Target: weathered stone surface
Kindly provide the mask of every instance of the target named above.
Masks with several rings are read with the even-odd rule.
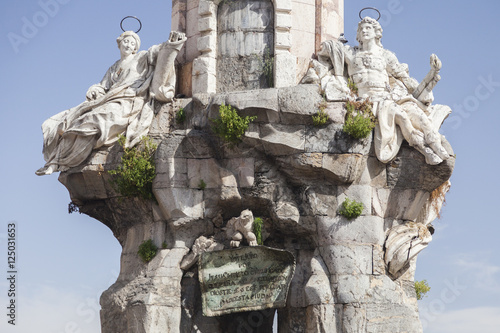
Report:
[[[333,245],[339,243],[377,244],[381,245],[385,242],[384,219],[374,216],[361,216],[353,220],[349,220],[343,216],[329,217],[320,216],[322,217],[317,217],[318,239],[319,244],[324,245]]]
[[[158,204],[134,198],[122,198],[110,184],[106,171],[115,168],[120,161],[121,149],[114,147],[93,152],[87,164],[61,173],[60,180],[68,187],[72,199],[84,213],[97,218],[111,228],[124,247],[119,280],[103,296],[103,332],[110,333],[117,329],[127,332],[128,324],[133,322],[138,332],[161,330],[184,332],[188,331],[229,332],[237,328],[272,333],[274,311],[255,311],[210,318],[202,315],[201,293],[197,279],[197,257],[203,252],[230,248],[231,239],[228,235],[231,219],[247,209],[264,220],[263,238],[266,245],[294,253],[297,265],[290,287],[286,307],[279,310],[278,329],[280,333],[299,332],[388,332],[397,331],[420,332],[415,297],[411,292],[416,256],[426,242],[407,242],[416,235],[410,231],[387,241],[387,235],[399,235],[398,231],[410,220],[428,223],[434,215],[430,214],[429,193],[448,179],[453,167],[452,159],[435,166],[428,165],[422,155],[405,144],[392,163],[382,164],[373,154],[372,139],[356,140],[342,132],[343,108],[341,104],[329,103],[330,112],[338,112],[327,126],[318,129],[309,123],[310,114],[300,96],[293,96],[294,90],[269,89],[259,98],[259,90],[197,97],[184,105],[187,117],[186,123],[166,126],[166,114],[157,113],[158,131],[168,131],[154,136],[159,144],[155,157],[157,174],[152,186]],[[239,106],[242,115],[257,115],[261,118],[252,123],[241,143],[231,149],[211,133],[209,119],[217,115],[219,105],[229,101]],[[138,245],[151,238],[157,246],[168,245],[147,265],[137,257]],[[337,213],[346,197],[364,204],[362,215],[350,221]],[[293,119],[294,113],[304,122]],[[409,252],[413,258],[404,259]]]

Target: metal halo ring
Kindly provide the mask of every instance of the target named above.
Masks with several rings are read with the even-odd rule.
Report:
[[[362,21],[363,17],[361,15],[363,11],[370,9],[376,11],[378,14],[378,19],[377,17],[376,22],[377,20],[378,22],[381,17],[381,14],[379,10],[377,8],[373,7],[366,7],[361,10],[360,9],[359,16],[359,17]]]
[[[120,23],[120,27],[125,33],[125,30],[122,25],[124,20],[128,19],[126,18],[131,18],[135,19],[139,22],[140,26],[138,30],[134,32],[137,33],[142,29],[142,23],[137,17],[133,16],[127,16],[123,18]]]

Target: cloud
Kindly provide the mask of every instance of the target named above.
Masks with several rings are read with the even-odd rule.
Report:
[[[462,274],[465,274],[470,277],[473,282],[473,286],[476,288],[495,293],[500,293],[500,266],[491,263],[490,256],[491,258],[491,252],[475,252],[477,253],[460,254],[459,257],[454,260],[454,264],[458,267]]]
[[[469,333],[473,332],[490,333],[498,333],[500,325],[500,307],[480,307],[476,308],[472,308],[446,312],[440,315],[433,321],[429,323],[424,331],[427,333]]]
[[[98,295],[101,291],[92,291],[86,290],[79,294],[72,292],[63,291],[50,286],[42,285],[38,285],[34,294],[29,296],[24,296],[21,289],[21,296],[15,301],[18,306],[15,327],[10,325],[3,321],[0,325],[0,331],[4,332],[27,333],[39,332],[42,333],[91,333],[100,332],[100,327]]]

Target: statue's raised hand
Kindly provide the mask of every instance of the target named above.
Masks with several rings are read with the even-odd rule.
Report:
[[[438,55],[432,54],[430,58],[430,64],[431,68],[437,72],[439,72],[442,66],[442,64],[440,60],[437,56]]]

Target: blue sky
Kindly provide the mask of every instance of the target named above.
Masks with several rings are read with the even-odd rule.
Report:
[[[141,50],[166,40],[170,30],[171,2],[162,0],[139,1],[55,0],[2,1],[0,7],[1,89],[3,93],[1,115],[2,162],[0,168],[2,183],[0,194],[0,270],[6,274],[6,232],[9,221],[16,221],[18,233],[18,325],[14,328],[7,324],[5,315],[0,312],[0,332],[94,333],[99,331],[98,296],[113,283],[118,274],[121,248],[107,227],[87,216],[67,213],[68,193],[55,176],[37,177],[33,172],[43,165],[41,124],[47,118],[82,101],[89,86],[99,81],[107,69],[119,56],[115,41],[120,32],[119,21],[128,14],[138,16],[143,22]],[[427,0],[353,1],[345,2],[345,34],[351,45],[356,44],[355,35],[359,9],[368,6],[378,7],[383,14],[381,20],[384,29],[383,46],[397,54],[400,61],[408,63],[411,75],[420,81],[428,71],[430,53],[436,53],[443,62],[442,79],[435,89],[436,103],[450,105],[454,111],[441,130],[453,146],[457,159],[450,192],[440,220],[434,223],[437,230],[433,242],[418,258],[417,279],[426,279],[432,288],[427,297],[420,303],[424,332],[433,333],[497,332],[500,325],[500,244],[500,220],[495,209],[499,204],[500,181],[497,173],[500,112],[500,67],[497,60],[500,53],[498,18],[500,1]],[[0,278],[0,309],[7,305],[7,280]],[[13,42],[14,34],[24,39]],[[37,23],[31,30],[26,26]]]

